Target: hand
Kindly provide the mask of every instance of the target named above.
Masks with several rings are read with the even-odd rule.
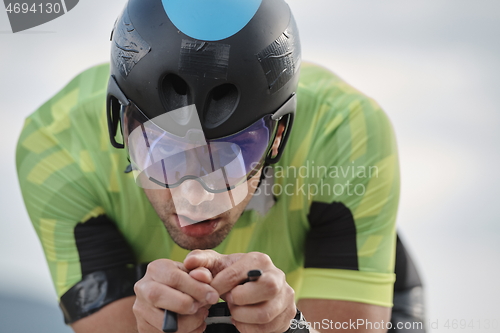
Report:
[[[194,250],[184,260],[184,267],[189,270],[204,267],[211,271],[213,279],[210,284],[228,304],[234,324],[241,333],[261,332],[270,333],[281,333],[289,329],[291,319],[295,318],[296,310],[294,299],[294,291],[286,282],[284,273],[274,265],[269,256],[256,252],[245,254],[222,255],[212,250]],[[263,273],[258,281],[241,284],[247,277],[247,272],[253,269],[260,269]]]
[[[206,327],[205,320],[208,315],[208,308],[219,300],[219,293],[209,285],[212,281],[212,274],[208,269],[201,267],[189,272],[184,268],[183,264],[165,259],[161,259],[151,262],[148,266],[145,276],[135,284],[134,289],[136,296],[133,311],[137,321],[137,326],[139,333],[155,333],[162,332],[164,309],[178,313],[178,333],[202,333]]]

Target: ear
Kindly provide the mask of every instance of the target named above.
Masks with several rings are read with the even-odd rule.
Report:
[[[294,113],[292,112],[282,117],[278,124],[278,128],[276,130],[275,138],[272,144],[269,152],[266,158],[265,163],[271,165],[277,163],[280,159],[291,132],[292,124],[293,126]]]
[[[278,125],[276,136],[272,146],[271,149],[272,154],[271,157],[274,158],[278,155],[278,149],[281,143],[283,138],[283,134],[285,129],[285,124],[282,122],[281,121]]]

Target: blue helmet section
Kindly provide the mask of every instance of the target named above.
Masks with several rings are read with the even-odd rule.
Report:
[[[161,0],[166,13],[171,21],[181,32],[190,37],[198,40],[209,41],[216,41],[224,39],[234,35],[246,26],[256,13],[263,0]]]

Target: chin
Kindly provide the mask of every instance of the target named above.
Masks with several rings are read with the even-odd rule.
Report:
[[[219,236],[215,234],[208,237],[200,238],[196,238],[183,235],[180,237],[174,237],[171,233],[172,238],[177,245],[184,249],[190,250],[194,250],[198,249],[201,250],[212,249],[218,246],[225,239],[227,235]]]

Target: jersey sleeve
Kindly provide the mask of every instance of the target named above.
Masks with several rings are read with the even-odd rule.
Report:
[[[305,256],[303,276],[298,298],[316,298],[346,300],[392,307],[396,236],[395,226],[399,195],[399,171],[397,150],[393,128],[383,110],[371,99],[358,92],[339,79],[330,78],[317,82],[322,89],[312,97],[318,110],[313,121],[310,150],[304,163],[309,171],[308,195],[306,199],[310,208],[307,218],[310,228],[305,240]]]
[[[23,197],[29,216],[42,245],[57,293],[59,297],[73,285],[81,279],[80,259],[74,235],[74,229],[79,222],[83,222],[104,213],[92,192],[92,187],[84,175],[78,162],[71,153],[60,145],[59,140],[44,127],[40,125],[35,116],[27,119],[18,143],[16,156],[19,181]]]
[[[94,312],[104,305],[118,298],[133,294],[132,283],[123,277],[136,276],[128,268],[134,264],[134,255],[127,242],[109,216],[102,199],[107,195],[104,187],[95,173],[97,161],[93,157],[94,142],[99,142],[99,135],[92,136],[87,132],[88,140],[83,140],[84,122],[93,117],[92,112],[86,112],[97,107],[102,112],[102,98],[87,98],[94,87],[87,82],[106,82],[101,78],[107,71],[102,68],[94,68],[77,77],[66,87],[27,119],[19,139],[16,154],[16,162],[20,187],[29,216],[41,243],[57,294],[60,299],[66,322],[70,323]],[[119,277],[123,283],[114,291],[106,289],[109,279],[117,276],[113,269],[121,269]],[[107,293],[107,299],[98,299]],[[95,126],[99,128],[99,121],[95,121]],[[102,89],[93,89],[97,93]]]

